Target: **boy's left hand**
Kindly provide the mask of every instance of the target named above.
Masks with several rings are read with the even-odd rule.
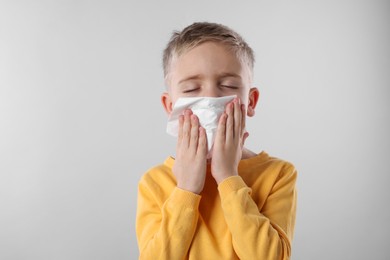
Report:
[[[218,185],[226,178],[238,175],[238,165],[241,159],[243,146],[246,138],[250,135],[245,130],[245,119],[246,111],[245,107],[237,97],[232,102],[227,105],[225,112],[220,118],[213,148],[213,154],[211,160],[211,172]]]

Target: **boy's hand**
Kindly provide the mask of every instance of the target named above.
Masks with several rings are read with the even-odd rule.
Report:
[[[179,117],[179,128],[175,162],[173,168],[173,172],[177,180],[177,187],[195,193],[199,194],[203,189],[205,181],[207,160],[207,140],[205,130],[199,125],[199,121],[196,115],[193,114],[191,110],[186,110],[184,114]]]
[[[245,115],[246,113],[245,106],[241,104],[239,99],[235,98],[232,102],[227,105],[225,112],[221,117],[219,121],[216,137],[214,142],[213,153],[211,160],[211,172],[218,185],[226,178],[238,175],[238,165],[242,155],[242,151],[245,140],[249,135],[245,130]]]

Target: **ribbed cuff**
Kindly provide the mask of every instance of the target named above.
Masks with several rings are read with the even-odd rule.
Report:
[[[239,190],[239,189],[247,187],[246,183],[243,180],[240,176],[231,176],[233,177],[229,177],[224,180],[219,184],[218,188],[221,198],[223,198],[229,194],[230,193]]]
[[[180,205],[184,207],[196,208],[197,209],[200,203],[201,197],[200,195],[175,187],[171,195],[170,199],[172,203],[176,206],[180,206]]]

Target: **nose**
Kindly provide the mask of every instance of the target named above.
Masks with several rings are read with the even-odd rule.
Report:
[[[206,97],[219,97],[221,96],[219,92],[218,85],[211,83],[210,83],[206,85],[202,94]]]

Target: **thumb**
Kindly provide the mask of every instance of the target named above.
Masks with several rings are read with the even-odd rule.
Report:
[[[243,136],[242,141],[241,148],[244,147],[245,142],[248,137],[249,137],[249,133],[247,132],[245,132]]]

